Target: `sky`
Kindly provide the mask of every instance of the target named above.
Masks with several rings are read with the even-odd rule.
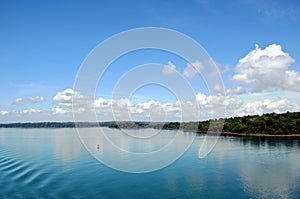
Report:
[[[116,120],[152,120],[159,121],[202,120],[210,118],[212,104],[226,107],[226,117],[260,114],[274,112],[300,111],[300,39],[300,5],[299,1],[283,0],[235,0],[231,1],[203,0],[145,1],[141,0],[83,1],[34,1],[0,0],[0,123],[48,121],[73,121],[72,106],[94,110],[99,121]],[[189,63],[178,55],[155,49],[147,49],[131,52],[114,61],[99,80],[98,86],[93,96],[86,96],[73,88],[83,62],[94,48],[112,36],[121,32],[143,27],[154,27],[165,28],[177,31],[191,38],[200,44],[218,68],[218,75],[221,76],[226,96],[212,93],[207,87],[201,73],[205,64],[200,60],[193,60]],[[121,95],[114,90],[122,79],[138,66],[150,63],[157,63],[161,66],[153,70],[160,70],[159,76],[161,80],[169,80],[179,84],[178,90],[184,89],[180,81],[184,81],[194,89],[194,100],[182,100],[171,90],[164,85],[153,84],[140,86],[129,95]],[[155,77],[156,73],[146,74],[142,72],[133,77]],[[93,102],[87,107],[82,103],[86,101]],[[192,110],[199,110],[200,116],[194,114]],[[186,113],[182,119],[182,111]],[[74,98],[78,100],[72,104]]]

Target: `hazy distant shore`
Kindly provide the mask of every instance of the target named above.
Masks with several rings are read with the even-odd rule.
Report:
[[[131,122],[127,121],[117,122],[113,121],[107,122],[54,122],[16,123],[0,124],[0,128],[78,128],[101,127],[128,129],[153,128],[154,129],[179,130],[187,132],[195,132],[201,134],[205,134],[209,131],[214,132],[214,122],[223,124],[222,132],[221,135],[238,136],[252,136],[275,137],[300,137],[300,112],[288,112],[286,113],[278,114],[274,113],[264,114],[260,116],[257,115],[251,116],[236,117],[223,119],[218,119],[194,122],[159,122],[153,123],[140,121],[138,122]],[[215,128],[215,131],[217,132],[221,129]]]

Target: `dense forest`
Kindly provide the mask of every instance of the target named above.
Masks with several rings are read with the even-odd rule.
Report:
[[[181,122],[183,123],[175,122],[160,123],[138,122],[101,122],[97,123],[87,122],[80,122],[76,123],[72,122],[50,122],[28,123],[20,123],[0,124],[0,128],[64,128],[87,127],[97,127],[99,126],[113,128],[145,128],[168,129],[179,129],[185,131],[202,133],[206,133],[209,127],[213,131],[214,127],[209,125],[214,124],[217,128],[220,123],[224,122],[223,132],[242,133],[247,134],[267,134],[272,135],[295,134],[300,134],[300,112],[289,112],[280,114],[272,113],[264,114],[260,116],[256,115],[239,117],[228,118],[224,119],[215,119],[213,123],[209,122],[213,120],[194,122]]]
[[[300,112],[289,112],[282,114],[277,114],[275,113],[265,114],[261,116],[253,116],[237,117],[226,119],[224,125],[223,131],[228,132],[240,132],[249,133],[272,134],[300,134]]]
[[[250,116],[236,117],[224,119],[215,120],[218,126],[218,121],[224,121],[223,132],[243,133],[250,134],[269,134],[273,135],[292,134],[300,134],[300,112],[289,112],[280,114],[272,113],[264,114],[261,116],[256,115]],[[211,121],[201,121],[199,122],[192,122],[176,123],[178,122],[165,124],[164,128],[171,129],[177,129],[179,128],[185,131],[207,132]]]

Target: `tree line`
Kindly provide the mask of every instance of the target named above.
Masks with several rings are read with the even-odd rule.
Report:
[[[214,129],[210,125],[210,121],[214,121],[212,124],[218,125],[224,121],[224,125],[222,131],[225,132],[241,133],[252,134],[268,134],[272,135],[295,134],[300,134],[300,112],[289,112],[285,113],[278,114],[274,113],[270,113],[261,115],[262,116],[256,115],[239,117],[235,117],[229,118],[204,121],[196,122],[182,122],[184,123],[174,122],[168,123],[164,125],[164,128],[169,129],[181,129],[185,131],[207,132],[209,128]]]
[[[225,118],[204,121],[192,122],[170,122],[164,123],[156,122],[158,123],[142,122],[126,122],[128,121],[120,122],[114,122],[116,121],[108,122],[47,122],[25,123],[18,123],[0,124],[0,128],[71,128],[80,127],[84,128],[91,127],[95,127],[124,128],[144,128],[167,129],[174,130],[179,129],[185,131],[203,133],[207,132],[208,130],[212,131],[216,128],[220,128],[219,124],[224,124],[222,132],[244,133],[249,134],[269,134],[273,135],[292,134],[300,134],[300,112],[288,112],[279,114],[273,113],[264,114],[260,116],[258,115],[251,115],[240,117]],[[211,123],[211,121],[215,121]]]

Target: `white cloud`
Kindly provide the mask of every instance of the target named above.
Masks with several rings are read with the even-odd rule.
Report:
[[[99,99],[94,100],[94,108],[103,108],[101,109],[108,108],[122,108],[126,107],[131,106],[131,104],[130,100],[126,98],[122,98],[118,99],[110,100],[102,98],[97,98]]]
[[[243,103],[244,102],[240,99],[234,98],[233,97],[220,95],[216,96],[206,96],[205,94],[201,93],[197,93],[196,95],[196,99],[199,105],[203,107],[204,108],[210,108],[213,106],[225,106],[229,109],[237,108],[241,106]]]
[[[7,111],[0,111],[0,115],[3,116],[7,115],[9,112]]]
[[[72,89],[66,89],[62,92],[58,92],[53,98],[53,101],[58,104],[62,106],[72,107],[70,106],[72,106],[72,102],[73,96],[75,93]]]
[[[219,94],[224,94],[225,91],[222,85],[218,83],[215,83],[213,90],[215,92]]]
[[[200,105],[204,105],[207,104],[207,96],[205,94],[201,93],[197,93],[196,95],[196,99]]]
[[[41,96],[35,96],[37,97],[22,98],[18,98],[14,100],[13,104],[19,104],[17,105],[21,104],[23,105],[31,103],[33,104],[41,102],[44,102],[45,100],[45,98]]]
[[[300,91],[300,86],[299,88],[300,82],[300,76],[299,72],[298,72],[291,70],[286,70],[285,73],[285,77],[283,85],[282,83],[282,88],[287,89],[285,90],[289,90]]]
[[[299,111],[300,109],[300,108],[297,104],[293,104],[290,102],[289,102],[287,98],[275,100],[271,101],[273,100],[266,98],[267,99],[249,102],[244,105],[239,109],[237,109],[235,113],[240,116],[247,115],[260,115],[264,113],[269,113],[273,112],[277,113],[281,113],[289,111]]]
[[[295,61],[289,54],[282,51],[282,47],[276,44],[268,45],[265,49],[260,49],[258,46],[244,57],[240,59],[235,69],[236,73],[231,79],[236,82],[244,85],[248,87],[248,91],[254,92],[258,92],[274,90],[279,89],[296,91],[300,91],[300,75],[297,71],[289,70],[290,65]]]
[[[188,63],[185,69],[184,68],[184,73],[182,74],[188,78],[192,78],[201,73],[205,68],[204,64],[202,62],[196,61],[192,63]]]
[[[173,102],[161,102],[153,100],[149,100],[141,102],[133,103],[129,98],[111,99],[105,99],[103,98],[93,99],[75,92],[71,89],[66,89],[65,91],[57,93],[53,100],[57,104],[48,110],[40,110],[32,108],[19,111],[0,111],[0,116],[6,115],[0,118],[0,122],[7,121],[69,121],[73,119],[72,110],[72,97],[76,96],[79,99],[76,103],[75,107],[79,107],[74,112],[80,114],[79,120],[86,121],[90,121],[90,115],[93,115],[95,111],[98,121],[109,121],[113,120],[122,121],[128,120],[141,121],[186,121],[205,120],[216,117],[228,117],[248,115],[259,114],[270,112],[300,111],[299,96],[297,92],[285,91],[265,93],[251,93],[233,96],[213,95],[207,95],[203,93],[196,93],[194,101],[188,101],[180,100]],[[226,116],[222,112],[218,113],[218,111],[226,107]],[[91,101],[91,103],[85,103],[86,100]]]
[[[31,108],[27,109],[21,111],[17,111],[17,114],[25,115],[29,114],[29,115],[37,113],[41,113],[42,111],[42,110]]]
[[[94,107],[97,108],[105,108],[109,107],[111,103],[110,102],[110,101],[103,98],[99,98],[95,100],[94,103]]]
[[[59,106],[55,106],[57,107],[51,108],[51,110],[52,114],[56,115],[57,114],[65,114],[71,112],[68,110],[64,109]]]
[[[243,87],[239,86],[233,89],[228,89],[226,90],[226,94],[230,95],[241,94],[245,93],[245,89]]]
[[[164,66],[163,67],[162,73],[165,75],[175,75],[177,74],[176,67],[171,61],[168,61],[168,64]]]
[[[86,108],[87,106],[91,107],[91,102],[93,102],[92,97],[88,96],[81,95],[79,92],[75,92],[74,90],[70,89],[65,89],[64,91],[60,92],[59,92],[53,97],[53,101],[61,107],[73,107],[71,106],[78,108]]]
[[[243,103],[242,100],[227,96],[227,97],[221,95],[215,96],[208,96],[202,93],[197,93],[194,102],[188,101],[184,101],[168,102],[162,103],[158,101],[153,100],[149,100],[144,102],[139,102],[135,104],[128,99],[124,98],[111,100],[100,98],[95,100],[94,106],[98,115],[102,116],[98,118],[111,118],[119,120],[153,120],[157,121],[172,120],[181,121],[181,119],[188,120],[201,120],[209,118],[209,113],[215,109],[219,107],[225,107],[225,106],[229,109],[235,109],[240,108]],[[201,118],[196,111],[201,112]]]
[[[156,106],[162,106],[160,105],[162,104],[157,101],[152,100],[145,102],[141,103],[137,103],[136,106],[138,108],[142,108],[144,110],[150,109]]]

